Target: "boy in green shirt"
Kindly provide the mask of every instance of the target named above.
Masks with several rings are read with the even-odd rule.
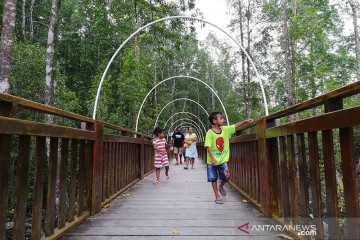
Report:
[[[236,132],[236,128],[244,124],[253,122],[253,119],[248,119],[230,126],[223,126],[224,120],[222,114],[218,112],[214,112],[209,115],[209,120],[213,127],[207,132],[204,146],[207,148],[207,168],[208,182],[211,182],[216,198],[215,203],[219,204],[223,204],[223,202],[219,194],[219,193],[225,198],[228,196],[224,188],[225,183],[229,180],[229,176],[230,176],[227,163],[229,160],[230,152],[229,141],[229,137]],[[218,190],[217,181],[219,175],[221,182]]]

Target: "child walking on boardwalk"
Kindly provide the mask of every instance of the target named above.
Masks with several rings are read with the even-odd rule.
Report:
[[[156,127],[154,131],[154,135],[158,136],[153,141],[153,146],[155,150],[154,163],[156,170],[156,174],[157,180],[152,183],[156,184],[160,183],[160,178],[159,180],[160,174],[160,169],[165,166],[165,171],[166,179],[168,180],[171,178],[168,176],[169,166],[169,162],[167,152],[167,143],[164,137],[165,133],[164,129],[160,128],[161,127]]]
[[[244,124],[253,122],[253,119],[248,119],[230,126],[223,126],[224,122],[223,115],[219,112],[214,112],[209,115],[209,120],[213,127],[207,131],[205,142],[205,146],[207,149],[207,170],[208,182],[211,182],[214,193],[216,198],[214,203],[220,204],[224,204],[219,194],[220,193],[225,199],[228,195],[224,188],[224,186],[229,179],[230,174],[227,163],[229,160],[230,152],[229,141],[229,137],[236,132],[236,128]],[[217,182],[218,177],[220,177],[221,182],[218,189]]]

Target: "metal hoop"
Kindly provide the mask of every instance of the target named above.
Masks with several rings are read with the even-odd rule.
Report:
[[[224,33],[233,40],[244,53],[254,69],[259,82],[263,97],[265,111],[266,117],[268,114],[268,107],[265,93],[261,79],[261,78],[253,62],[248,54],[242,46],[232,36],[220,27],[206,20],[194,17],[182,16],[169,16],[171,17],[167,17],[151,22],[140,28],[129,36],[120,46],[114,54],[108,63],[108,64],[103,74],[98,88],[94,106],[93,115],[93,119],[97,118],[96,117],[96,114],[97,106],[101,88],[107,72],[110,66],[114,59],[125,44],[134,36],[139,32],[148,27],[158,22],[174,19],[189,19],[201,21],[210,24]]]
[[[170,131],[174,124],[180,121],[188,120],[192,122],[198,127],[198,131],[202,134],[204,140],[204,134],[199,130],[201,129],[199,125],[194,121],[192,119],[186,118],[181,118],[183,119],[179,119],[174,122],[173,123],[170,127],[169,130]],[[205,133],[206,135],[206,130]]]
[[[204,130],[205,133],[206,131],[206,129],[204,125],[199,118],[200,117],[198,117],[192,113],[188,112],[177,112],[175,113],[171,116],[169,118],[166,122],[164,126],[164,130],[165,129],[168,122],[173,116],[180,114],[189,114],[193,116],[198,119],[202,126]]]
[[[202,105],[195,101],[191,99],[187,98],[179,98],[174,100],[173,100],[165,105],[158,115],[154,125],[154,129],[156,126],[158,121],[161,114],[168,105],[176,101],[183,100],[188,100],[193,102],[199,105],[205,112],[209,117],[209,114]]]
[[[193,79],[202,83],[212,91],[215,95],[221,104],[224,111],[225,116],[227,121],[227,124],[230,125],[229,122],[227,113],[223,103],[220,98],[214,90],[208,84],[201,80],[197,78],[190,76],[183,76],[179,75],[181,76],[174,76],[163,80],[154,86],[148,93],[144,99],[142,103],[137,116],[135,132],[136,131],[138,130],[138,122],[142,108],[147,98],[154,89],[159,85],[166,81],[168,81],[172,79],[181,78],[188,78]]]
[[[187,122],[183,122],[185,123],[181,123],[175,127],[179,127],[183,124],[190,124],[190,125],[186,125],[186,127],[190,127],[194,129],[195,131],[200,132],[198,135],[199,140],[202,141],[204,140],[202,139],[204,139],[202,134],[198,129],[198,127],[194,126],[191,125],[191,123]]]

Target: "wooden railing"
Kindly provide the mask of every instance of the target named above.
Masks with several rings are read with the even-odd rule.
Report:
[[[360,222],[358,184],[358,179],[356,167],[354,136],[353,128],[360,125],[360,106],[343,109],[343,99],[360,93],[360,81],[352,84],[256,121],[237,130],[239,132],[252,132],[231,138],[230,139],[231,154],[229,164],[232,186],[263,212],[265,216],[272,217],[284,225],[311,225],[316,226],[316,236],[313,232],[306,236],[299,236],[300,232],[293,232],[296,237],[308,239],[310,234],[314,239],[360,239]],[[277,119],[302,112],[322,105],[324,114],[281,125]],[[199,154],[205,161],[206,154],[202,144],[198,144]],[[336,171],[336,163],[340,164],[342,174]],[[342,175],[343,189],[339,183]]]
[[[0,94],[0,240],[7,238],[18,239],[25,239],[25,235],[33,239],[57,239],[91,215],[100,211],[102,207],[140,179],[153,170],[153,149],[151,143],[151,137],[142,134],[51,107],[9,95]],[[82,128],[76,128],[46,124],[40,122],[16,119],[24,109],[36,112],[54,115],[63,118],[72,120]],[[103,132],[111,131],[120,133],[113,136]],[[13,201],[14,208],[10,209],[9,201]],[[11,236],[6,229],[12,229]],[[13,216],[9,216],[9,212],[13,212]],[[30,171],[34,176],[29,176]],[[13,196],[8,196],[11,191]]]

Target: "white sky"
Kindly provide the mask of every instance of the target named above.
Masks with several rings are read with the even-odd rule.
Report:
[[[230,20],[230,15],[227,14],[228,11],[225,0],[196,0],[195,6],[200,9],[204,16],[204,20],[206,20],[220,27],[225,29],[228,33],[229,32],[227,28],[226,30],[226,25],[229,24]],[[200,24],[197,24],[197,28],[198,36],[199,40],[205,40],[209,32],[211,31],[215,33],[219,36],[222,36],[222,33],[218,30],[212,26],[210,26],[207,24],[204,28],[200,28]]]

